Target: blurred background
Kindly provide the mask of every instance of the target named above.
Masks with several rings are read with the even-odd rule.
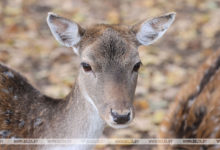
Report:
[[[151,46],[139,48],[140,55],[143,65],[140,71],[136,92],[135,103],[136,117],[129,128],[115,130],[107,127],[104,132],[103,138],[153,138],[157,136],[159,126],[167,111],[170,104],[180,88],[196,70],[197,67],[214,51],[220,48],[220,0],[117,0],[36,0],[0,0],[0,61],[20,72],[28,78],[32,84],[46,94],[55,97],[64,97],[70,91],[76,77],[79,63],[71,49],[60,46],[52,36],[46,23],[47,12],[52,11],[67,18],[74,20],[84,27],[96,23],[114,23],[133,24],[140,20],[159,15],[172,11],[178,12],[175,22],[164,36],[164,37]],[[128,150],[155,149],[154,146],[134,146],[130,145],[124,146],[99,146],[94,149],[99,150]]]

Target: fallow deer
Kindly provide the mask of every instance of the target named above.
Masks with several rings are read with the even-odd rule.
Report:
[[[168,115],[164,120],[161,126],[159,137],[164,138],[200,138],[220,138],[220,84],[220,49],[210,56],[205,62],[198,70],[189,81],[180,91],[177,96],[174,102],[170,107]],[[220,145],[212,145],[180,145],[160,146],[160,149],[187,150],[220,150]]]
[[[79,56],[81,63],[79,70],[79,74],[73,88],[66,98],[62,99],[55,99],[45,95],[28,83],[26,79],[18,73],[2,64],[0,66],[0,137],[5,138],[99,138],[106,124],[114,128],[124,128],[134,119],[133,101],[137,80],[139,68],[141,64],[138,51],[138,46],[151,44],[161,37],[167,30],[173,22],[175,18],[175,13],[170,13],[138,23],[132,26],[120,25],[97,24],[87,28],[83,28],[76,23],[52,13],[48,13],[47,22],[50,29],[56,40],[62,45],[73,48],[74,52]],[[81,150],[86,149],[91,149],[92,145],[74,145],[70,147],[63,147],[63,149]],[[52,149],[56,147],[44,147],[44,149]]]

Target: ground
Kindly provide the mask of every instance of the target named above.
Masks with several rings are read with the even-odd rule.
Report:
[[[137,0],[134,1],[130,0],[91,0],[66,0],[62,1],[56,0],[15,0],[11,1],[5,0],[0,0],[0,61],[17,70],[27,77],[36,87],[46,94],[55,97],[64,97],[70,90],[77,74],[78,59],[70,49],[60,46],[53,38],[46,23],[47,12],[51,11],[76,21],[81,25],[85,26],[96,23],[114,23],[133,24],[141,20],[173,11],[177,12],[177,16],[175,21],[164,37],[151,46],[139,48],[140,55],[143,65],[140,71],[136,93],[135,101],[136,117],[132,124],[129,128],[117,130],[108,127],[105,131],[103,137],[116,138],[124,138],[128,137],[137,138],[152,138],[157,136],[159,126],[168,109],[170,104],[174,99],[180,88],[196,70],[197,67],[214,51],[220,48],[220,22],[219,18],[220,12],[220,2],[217,0]],[[97,146],[96,150],[117,150],[121,149],[132,150],[138,150],[143,149],[143,146],[131,146]],[[154,147],[144,145],[144,149],[151,149]]]

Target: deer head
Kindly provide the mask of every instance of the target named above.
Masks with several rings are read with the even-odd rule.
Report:
[[[139,57],[138,48],[141,45],[148,45],[153,43],[163,35],[174,21],[175,17],[175,13],[170,13],[151,19],[143,21],[132,26],[97,24],[87,28],[83,28],[76,23],[52,13],[48,13],[47,22],[53,35],[58,42],[62,45],[73,48],[74,52],[80,57],[81,65],[77,81],[84,96],[94,107],[105,122],[112,127],[117,128],[125,127],[134,119],[134,111],[132,105],[137,81],[138,71],[141,65],[141,61]]]

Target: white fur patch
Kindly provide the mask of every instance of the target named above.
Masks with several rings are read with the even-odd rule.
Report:
[[[195,100],[196,99],[190,99],[187,106],[189,108],[194,104]]]
[[[79,54],[79,48],[75,47],[72,47],[72,48],[75,54],[76,53],[78,56]]]
[[[167,127],[163,125],[162,125],[160,129],[161,129],[162,132],[167,132]]]
[[[97,108],[95,104],[94,103],[94,102],[88,94],[84,91],[83,94],[85,98],[93,107],[96,111],[97,112],[99,113]]]
[[[6,71],[8,72],[4,72],[2,73],[8,77],[14,78],[14,74],[10,71]]]

